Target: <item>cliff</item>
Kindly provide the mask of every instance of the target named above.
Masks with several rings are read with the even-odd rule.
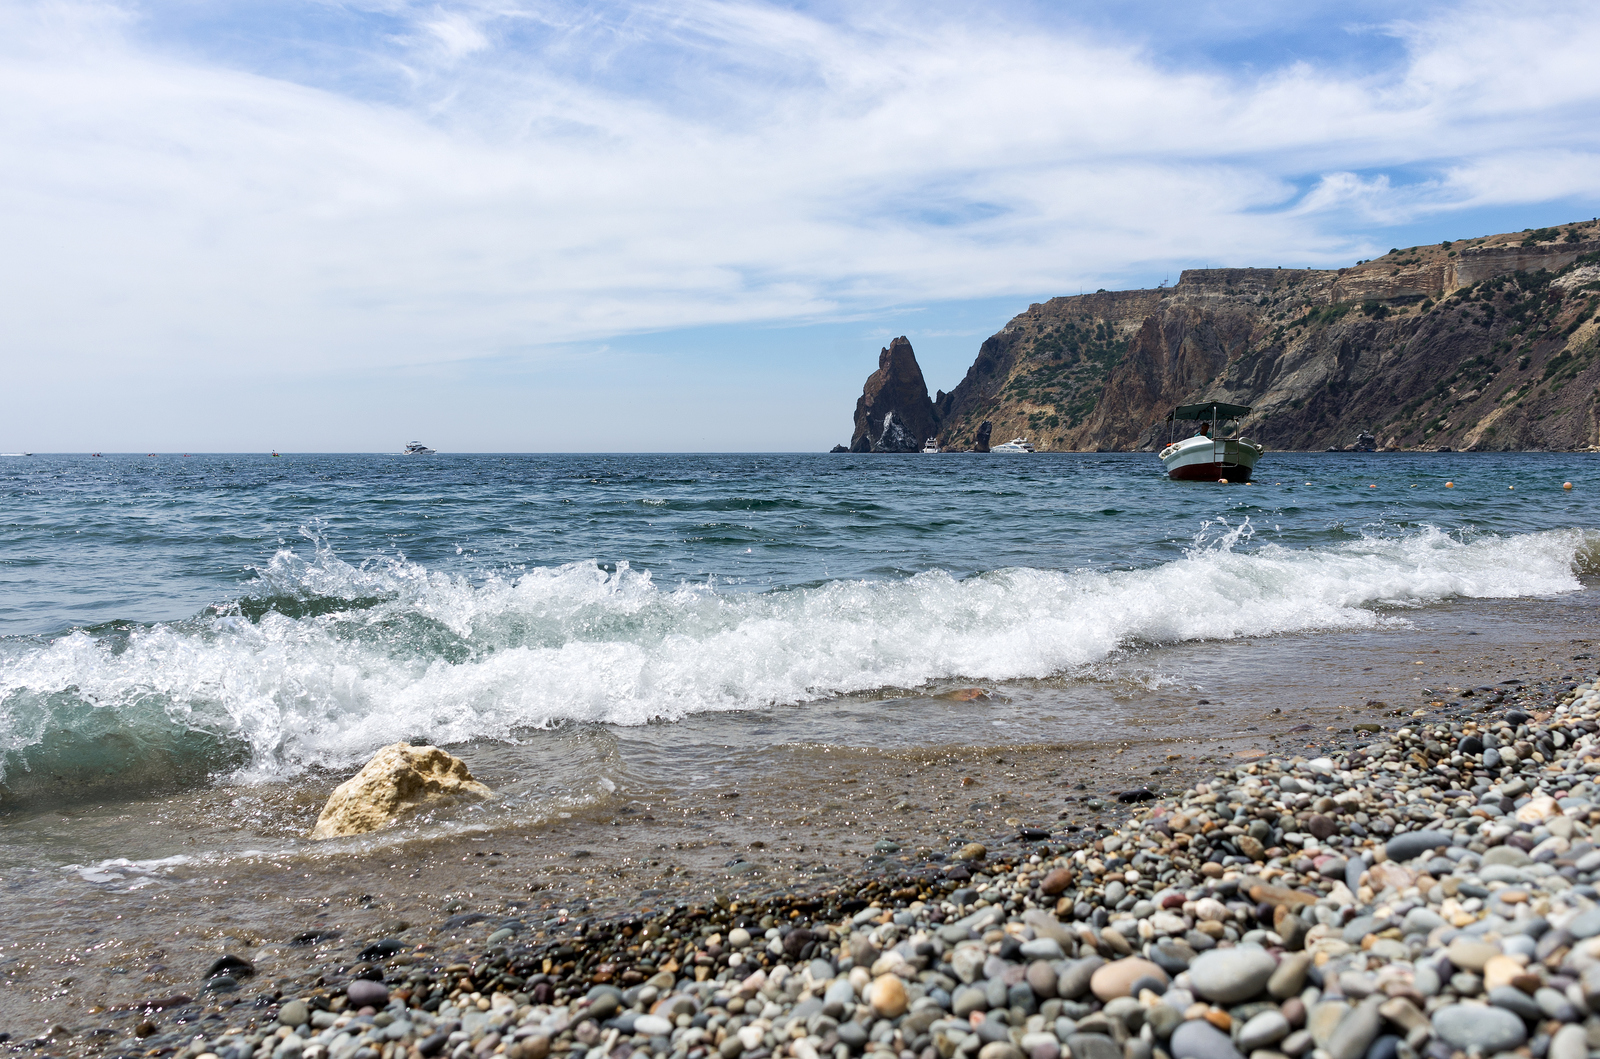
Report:
[[[1041,450],[1123,451],[1159,448],[1166,438],[1164,416],[1175,405],[1215,399],[1253,407],[1241,429],[1273,449],[1320,449],[1348,444],[1360,430],[1369,430],[1388,448],[1525,449],[1567,450],[1600,446],[1600,321],[1600,222],[1583,223],[1401,250],[1338,270],[1214,269],[1184,271],[1175,287],[1056,298],[1031,306],[983,344],[961,383],[932,401],[932,429],[947,448],[972,449],[980,423],[991,422],[995,438],[1026,436]],[[858,437],[885,390],[886,349],[857,411]],[[894,408],[921,408],[909,371],[893,368]]]
[[[936,419],[924,378],[908,339],[902,335],[880,352],[878,369],[867,379],[862,397],[857,402],[854,425],[849,452],[917,452],[926,440],[936,435]]]

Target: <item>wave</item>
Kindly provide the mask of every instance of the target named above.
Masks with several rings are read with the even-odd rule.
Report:
[[[1579,575],[1600,569],[1600,535],[1575,529],[1511,536],[1454,536],[1429,528],[1309,549],[1254,543],[1247,524],[1208,526],[1182,557],[1150,568],[1120,571],[1004,569],[960,580],[936,570],[892,581],[843,580],[758,593],[721,592],[713,585],[658,585],[648,571],[575,564],[506,573],[475,582],[397,558],[352,566],[320,542],[309,558],[285,548],[250,583],[244,596],[189,620],[0,643],[0,797],[13,802],[45,790],[55,795],[200,782],[219,773],[255,781],[357,764],[379,746],[401,739],[449,744],[478,739],[515,740],[519,732],[572,721],[637,725],[705,712],[789,705],[882,688],[914,688],[945,679],[1001,681],[1071,673],[1128,646],[1368,626],[1395,618],[1394,611],[1454,598],[1505,598],[1575,591]]]

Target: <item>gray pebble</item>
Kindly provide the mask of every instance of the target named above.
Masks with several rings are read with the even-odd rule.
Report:
[[[1436,848],[1449,846],[1452,842],[1451,832],[1432,830],[1424,831],[1410,832],[1393,837],[1385,844],[1385,850],[1390,860],[1402,863],[1409,861],[1422,854]]]
[[[1288,1019],[1278,1010],[1274,1009],[1260,1012],[1249,1019],[1241,1028],[1238,1035],[1238,1046],[1247,1054],[1274,1044],[1288,1035],[1291,1029]]]
[[[1046,937],[1041,937],[1024,943],[1021,947],[1021,955],[1030,960],[1063,960],[1066,955],[1061,946],[1056,940]]]
[[[1536,1000],[1516,987],[1507,985],[1497,987],[1489,991],[1487,998],[1490,1004],[1510,1011],[1527,1021],[1537,1021],[1544,1015]]]
[[[1057,983],[1057,996],[1067,999],[1077,999],[1088,991],[1090,980],[1095,970],[1107,962],[1099,956],[1091,956],[1069,963],[1059,976]]]
[[[1449,1045],[1466,1050],[1475,1049],[1487,1054],[1512,1049],[1526,1041],[1526,1030],[1522,1020],[1510,1011],[1498,1007],[1462,1004],[1444,1006],[1433,1014],[1432,1021],[1436,1034]]]
[[[1277,962],[1261,948],[1240,946],[1234,948],[1212,950],[1202,954],[1192,963],[1189,972],[1195,991],[1205,998],[1219,1003],[1232,1004],[1247,1000],[1261,991],[1277,968]]]
[[[1229,1037],[1201,1018],[1185,1022],[1173,1032],[1170,1042],[1173,1059],[1243,1059]],[[1075,1059],[1078,1054],[1074,1048]]]
[[[989,1005],[985,989],[975,986],[964,986],[956,990],[952,997],[951,1011],[955,1016],[964,1018],[976,1011],[988,1011]]]
[[[1546,1059],[1587,1059],[1588,1054],[1587,1035],[1583,1027],[1575,1025],[1562,1026],[1551,1039]]]
[[[1378,999],[1372,998],[1345,1013],[1324,1046],[1332,1059],[1361,1059],[1377,1036],[1383,1021],[1378,1012]]]

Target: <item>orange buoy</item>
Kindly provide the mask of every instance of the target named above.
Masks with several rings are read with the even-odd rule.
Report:
[[[1370,489],[1374,489],[1378,487],[1374,484],[1372,484],[1368,486]]]
[[[1509,487],[1508,485],[1508,490],[1514,490],[1514,485],[1510,485]]]
[[[1454,485],[1453,481],[1448,481],[1444,484],[1446,488],[1453,488]]]
[[[1563,490],[1571,490],[1573,487],[1572,483],[1570,481],[1563,483]]]

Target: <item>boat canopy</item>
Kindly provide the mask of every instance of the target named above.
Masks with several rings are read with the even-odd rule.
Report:
[[[1198,420],[1213,419],[1222,420],[1235,419],[1247,414],[1251,411],[1250,407],[1215,402],[1209,403],[1180,406],[1167,416],[1167,420]]]

